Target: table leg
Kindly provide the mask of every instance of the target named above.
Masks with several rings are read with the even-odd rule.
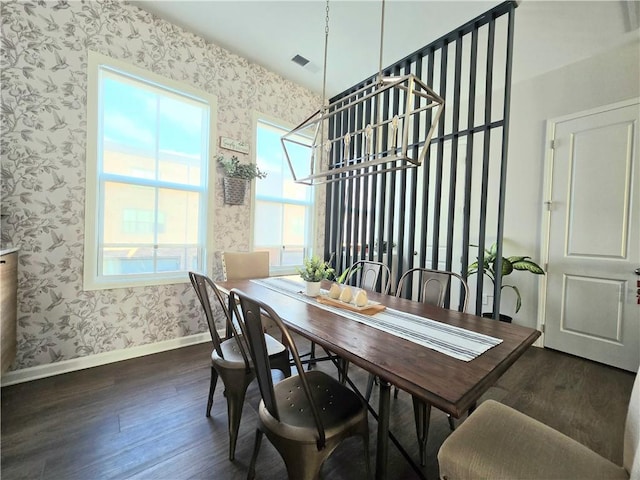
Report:
[[[376,469],[376,480],[383,480],[387,478],[388,437],[389,432],[390,394],[391,387],[390,383],[381,379],[379,381],[379,400],[377,438]]]
[[[426,448],[428,436],[431,410],[431,405],[424,402],[413,396],[413,405],[416,428],[416,432],[418,440],[421,466],[426,466]]]

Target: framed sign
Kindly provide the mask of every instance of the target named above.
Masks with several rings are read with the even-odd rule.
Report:
[[[245,154],[249,154],[249,148],[250,148],[248,143],[233,139],[220,136],[220,147],[225,149],[234,151]]]

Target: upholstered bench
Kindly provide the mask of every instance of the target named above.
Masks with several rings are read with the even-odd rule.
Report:
[[[625,426],[624,441],[623,466],[617,465],[599,455],[578,442],[546,425],[496,401],[488,400],[482,403],[445,441],[439,450],[438,457],[441,478],[448,480],[492,479],[545,480],[625,479],[640,480],[640,382],[636,376]]]

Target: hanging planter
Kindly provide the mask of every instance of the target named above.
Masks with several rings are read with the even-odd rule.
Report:
[[[246,195],[246,191],[250,180],[254,178],[266,178],[266,173],[261,171],[255,164],[240,164],[236,155],[230,159],[226,159],[221,155],[217,155],[217,163],[223,168],[225,175],[223,181],[224,203],[228,205],[241,205],[245,203]]]
[[[223,181],[224,203],[228,205],[241,205],[245,203],[246,192],[248,183],[248,180],[230,177],[224,177]]]

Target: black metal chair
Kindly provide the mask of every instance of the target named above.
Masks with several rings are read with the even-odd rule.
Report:
[[[347,270],[346,278],[354,278],[353,284],[358,287],[368,291],[377,291],[388,295],[391,285],[391,273],[387,265],[381,262],[370,260],[360,260],[353,263]],[[376,288],[380,280],[380,289]]]
[[[458,280],[463,290],[459,311],[465,311],[467,306],[469,291],[467,283],[462,276],[454,272],[417,267],[408,270],[402,275],[398,283],[398,287],[396,292],[396,296],[401,297],[406,284],[408,284],[410,279],[414,284],[417,276],[418,295],[416,300],[425,303],[438,306],[444,306],[447,293],[451,285],[451,280],[455,278]]]
[[[351,284],[361,289],[374,292],[377,291],[388,295],[391,285],[391,273],[389,267],[384,263],[371,260],[360,260],[355,262],[346,270],[345,281],[351,281]],[[338,359],[340,381],[344,383],[348,371],[349,363],[343,359]],[[306,354],[310,356],[309,365],[309,369],[317,361],[335,358],[328,354],[322,359],[316,359],[315,350],[316,345],[312,341],[310,353]],[[380,289],[377,288],[380,281]]]
[[[293,339],[277,313],[264,303],[236,289],[230,291],[230,304],[235,308],[240,304],[244,322],[241,326],[248,341],[262,397],[258,414],[258,425],[248,478],[254,478],[257,458],[263,434],[269,439],[284,460],[289,479],[294,480],[317,479],[324,461],[343,440],[352,436],[361,436],[363,440],[367,474],[369,478],[368,417],[366,406],[354,392],[325,373],[317,370],[305,372]],[[267,316],[280,329],[297,368],[298,375],[287,378],[274,385],[270,373],[270,363],[262,329],[261,316]]]
[[[465,311],[467,306],[469,291],[467,283],[462,276],[454,272],[417,267],[407,270],[401,277],[397,286],[396,296],[401,297],[405,288],[410,282],[413,287],[412,297],[418,301],[429,304],[443,307],[453,279],[458,279],[461,289],[461,295],[458,311]],[[413,397],[413,403],[416,431],[418,439],[421,465],[426,465],[426,448],[431,410],[431,405]],[[374,379],[370,377],[367,389],[366,398],[370,396]],[[448,414],[448,419],[451,430],[455,427],[452,417]],[[397,386],[394,390],[394,396],[397,397],[398,391]]]
[[[189,272],[189,277],[204,311],[214,347],[211,356],[211,377],[206,412],[206,416],[210,418],[214,393],[219,375],[222,380],[225,388],[224,393],[227,399],[227,403],[230,447],[229,459],[233,461],[244,400],[248,386],[255,377],[254,372],[246,346],[246,341],[238,330],[233,321],[232,313],[225,303],[224,297],[209,277],[195,272]],[[272,368],[280,370],[288,378],[291,374],[288,351],[284,345],[267,334],[263,334]],[[215,295],[224,313],[227,331],[232,332],[232,336],[222,340],[216,328],[213,310],[210,300],[211,292]]]

